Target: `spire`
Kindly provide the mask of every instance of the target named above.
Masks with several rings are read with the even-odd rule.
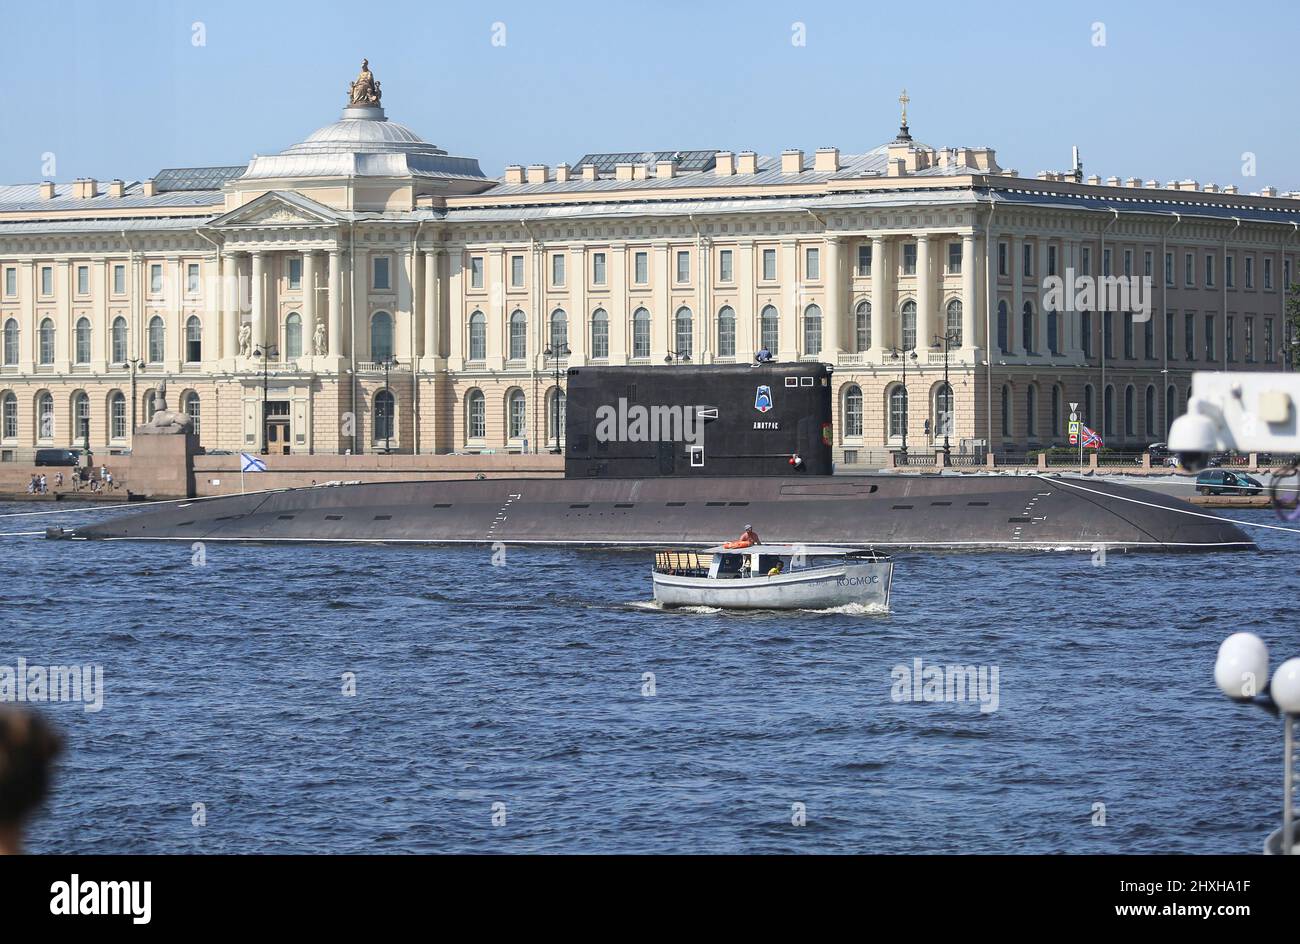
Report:
[[[901,122],[899,131],[896,140],[902,142],[910,142],[912,139],[909,131],[907,117],[907,106],[910,100],[904,87],[898,99],[901,107]]]

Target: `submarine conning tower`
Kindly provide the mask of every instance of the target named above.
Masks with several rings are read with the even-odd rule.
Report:
[[[769,362],[744,365],[709,365],[574,367],[567,371],[565,478],[649,478],[707,476],[828,476],[832,474],[832,367],[814,362]]]

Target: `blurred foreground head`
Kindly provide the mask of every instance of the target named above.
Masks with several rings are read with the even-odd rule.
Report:
[[[58,733],[40,716],[31,711],[0,704],[0,854],[21,852],[22,824],[40,805],[47,795],[52,775],[53,761],[62,750],[62,740]]]

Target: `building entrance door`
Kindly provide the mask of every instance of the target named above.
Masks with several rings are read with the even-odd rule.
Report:
[[[290,424],[290,405],[288,401],[268,401],[266,405],[266,425],[267,453],[273,455],[286,455],[291,453]]]

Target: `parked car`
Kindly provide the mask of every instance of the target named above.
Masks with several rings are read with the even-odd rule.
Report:
[[[44,448],[36,450],[35,457],[35,466],[45,466],[76,467],[80,462],[81,451],[77,449]]]
[[[1199,474],[1196,481],[1197,491],[1202,495],[1259,495],[1263,489],[1262,482],[1245,473],[1229,471],[1221,469],[1208,469]]]

